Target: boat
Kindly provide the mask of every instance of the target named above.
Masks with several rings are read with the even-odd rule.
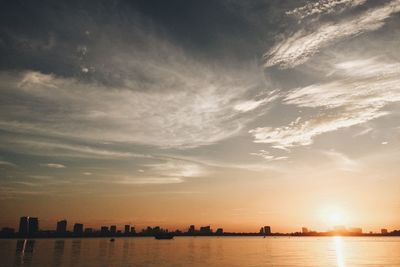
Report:
[[[111,237],[110,242],[114,242],[115,240],[116,239],[112,238]]]
[[[169,240],[174,238],[174,235],[169,233],[164,233],[160,234],[156,234],[154,237],[156,238],[154,239],[161,240]]]

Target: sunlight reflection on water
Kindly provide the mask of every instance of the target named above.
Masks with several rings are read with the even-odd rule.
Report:
[[[10,240],[0,240],[0,266],[75,266],[195,266],[310,266],[336,267],[355,266],[400,266],[400,238],[396,237],[270,237],[266,238],[252,237],[177,237],[173,240],[156,240],[152,238],[116,238],[115,242],[110,242],[108,238],[66,239]]]

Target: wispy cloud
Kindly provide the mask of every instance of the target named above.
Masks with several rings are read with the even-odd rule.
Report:
[[[17,165],[11,162],[0,160],[0,165],[10,166],[13,167],[17,167]]]
[[[144,165],[150,170],[147,171],[151,174],[157,174],[163,177],[179,177],[183,178],[188,177],[199,177],[206,174],[206,169],[201,165],[196,163],[183,160],[173,159],[165,159],[160,163]]]
[[[269,151],[264,150],[260,150],[257,152],[250,153],[250,155],[257,156],[259,156],[267,160],[268,161],[285,160],[289,158],[286,156],[281,156],[277,157],[272,155]]]
[[[322,14],[328,14],[334,12],[340,11],[347,8],[356,6],[364,4],[367,0],[319,0],[321,1],[309,2],[303,6],[294,9],[286,12],[287,15],[291,15],[296,17],[300,19],[303,19],[307,17]]]
[[[321,153],[327,156],[334,162],[335,162],[339,169],[347,171],[355,171],[359,169],[360,167],[360,163],[355,160],[351,159],[350,157],[343,153],[333,150],[324,150],[326,151],[321,151]]]
[[[62,164],[54,163],[48,163],[44,164],[39,164],[42,166],[50,168],[55,168],[57,169],[66,168],[66,166]]]
[[[290,91],[283,100],[284,104],[294,105],[298,107],[312,108],[319,109],[318,114],[309,119],[301,120],[297,119],[287,126],[274,128],[275,127],[260,127],[250,130],[257,143],[270,143],[273,147],[286,149],[292,147],[312,144],[315,137],[324,133],[330,132],[364,123],[377,118],[390,114],[384,107],[391,103],[400,101],[400,67],[398,63],[389,63],[381,62],[376,59],[370,59],[366,60],[358,60],[345,62],[335,65],[335,69],[336,81],[325,83],[312,85]]]
[[[12,105],[5,103],[1,108],[0,128],[11,132],[32,133],[48,136],[75,138],[92,141],[111,141],[143,144],[164,147],[193,147],[213,143],[237,134],[253,116],[243,114],[269,100],[261,100],[249,108],[248,104],[236,106],[237,100],[242,98],[245,93],[256,85],[254,75],[243,79],[234,74],[225,75],[221,73],[215,76],[204,67],[187,74],[175,72],[169,67],[158,66],[152,69],[155,78],[160,74],[175,78],[175,83],[161,85],[162,78],[157,86],[164,86],[162,90],[139,91],[126,87],[105,87],[98,84],[83,83],[71,78],[67,79],[35,72],[28,72],[19,76],[3,73],[0,86],[4,94],[18,94],[23,102],[28,98],[45,103],[46,109],[42,109],[34,105],[34,101],[27,101],[20,105]],[[82,153],[108,156],[111,152],[87,149]],[[59,148],[72,150],[83,149],[70,146],[53,145]],[[11,108],[14,115],[7,116]]]
[[[16,152],[21,152],[34,155],[47,155],[61,157],[88,158],[101,158],[112,159],[136,157],[146,158],[150,158],[150,155],[106,149],[86,145],[68,144],[67,141],[47,141],[32,139],[27,139],[30,137],[10,137],[3,141],[0,146],[4,149]]]
[[[341,40],[381,28],[385,24],[385,20],[389,18],[391,15],[400,11],[400,0],[392,0],[390,2],[378,7],[366,11],[349,19],[344,19],[338,22],[333,22],[319,23],[316,28],[311,26],[311,29],[301,29],[277,44],[265,54],[265,67],[270,67],[276,65],[282,68],[290,68],[304,63],[322,48]]]
[[[116,181],[114,182],[118,184],[135,185],[143,185],[150,184],[148,185],[155,184],[172,184],[181,183],[185,181],[181,178],[177,177],[147,177],[143,178],[131,177],[123,177],[123,178]]]
[[[234,110],[244,112],[246,112],[254,110],[262,106],[275,100],[279,97],[279,93],[276,92],[278,91],[273,90],[275,91],[270,92],[267,97],[263,98],[259,100],[248,100],[237,103],[234,107]]]

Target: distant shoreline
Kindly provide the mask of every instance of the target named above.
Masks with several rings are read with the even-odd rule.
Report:
[[[85,238],[83,239],[90,238],[138,238],[155,237],[152,235],[58,235],[46,235],[26,236],[16,235],[14,236],[0,236],[0,239],[64,239]],[[349,234],[341,235],[326,234],[312,235],[308,235],[286,234],[273,234],[265,236],[266,238],[279,237],[334,237],[338,236],[343,237],[400,237],[400,235],[395,235],[369,234],[363,234],[353,235]],[[263,238],[263,235],[250,233],[225,233],[221,235],[191,235],[179,234],[173,236],[175,237],[258,237]]]

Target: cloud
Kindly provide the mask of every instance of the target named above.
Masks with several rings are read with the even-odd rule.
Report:
[[[277,65],[280,68],[291,68],[304,63],[322,48],[344,39],[348,38],[381,28],[385,22],[391,15],[400,11],[400,0],[393,0],[379,7],[373,8],[351,18],[342,20],[336,23],[333,22],[321,23],[315,28],[309,29],[301,29],[281,42],[276,45],[265,54],[265,67],[269,67]]]
[[[358,6],[364,4],[367,0],[321,0],[314,2],[309,2],[305,5],[286,12],[287,15],[291,15],[301,19],[311,16],[323,14],[328,14],[336,11],[340,11],[347,8],[352,7]]]
[[[242,112],[246,112],[254,110],[267,103],[269,103],[275,100],[279,97],[279,94],[274,90],[267,95],[269,96],[259,100],[250,100],[244,101],[239,103],[234,106],[234,110]]]
[[[61,157],[87,158],[112,159],[136,157],[145,158],[150,158],[150,155],[129,152],[125,152],[89,146],[90,145],[84,145],[68,144],[67,141],[60,141],[58,142],[54,141],[32,140],[26,139],[29,137],[9,137],[4,140],[0,146],[2,149],[9,150],[16,152],[21,152],[33,155],[47,155]],[[17,128],[21,129],[21,125],[12,123],[7,125],[9,125],[9,129],[13,129],[13,126]]]
[[[148,185],[157,184],[172,184],[181,183],[185,181],[181,178],[177,177],[147,177],[143,178],[131,177],[125,177],[114,182],[118,184],[133,185],[143,185],[150,184]]]
[[[289,158],[286,156],[282,156],[278,157],[271,155],[271,153],[265,150],[260,150],[257,152],[250,153],[250,155],[257,156],[259,156],[267,160],[268,161],[270,161],[285,160]]]
[[[169,82],[162,79],[150,90],[138,91],[125,87],[106,87],[99,84],[84,83],[72,78],[65,78],[34,72],[26,72],[20,75],[2,74],[1,90],[3,94],[20,101],[18,105],[4,102],[1,107],[0,128],[9,132],[32,133],[47,137],[78,138],[83,141],[107,141],[142,144],[163,147],[185,148],[209,144],[237,135],[247,122],[253,120],[253,116],[243,115],[243,108],[233,109],[235,103],[256,84],[252,78],[241,79],[234,75],[213,74],[204,68],[185,74],[166,66],[153,66],[153,77],[168,75]],[[82,153],[104,156],[118,156],[107,151],[93,150],[86,148]],[[66,150],[83,150],[80,148],[53,144],[53,147]],[[257,104],[266,103],[267,99]],[[43,104],[36,105],[37,101]]]
[[[300,108],[309,108],[318,109],[318,113],[309,119],[301,120],[297,119],[287,126],[281,127],[259,127],[248,131],[253,135],[255,143],[267,143],[272,145],[273,147],[285,149],[297,146],[303,146],[312,144],[315,137],[322,134],[361,124],[380,117],[390,114],[390,112],[384,109],[388,104],[400,101],[400,64],[388,62],[390,63],[381,62],[376,59],[348,61],[335,65],[335,71],[336,79],[331,82],[316,84],[296,89],[289,91],[283,99],[284,104],[296,106]]]
[[[29,177],[34,179],[41,180],[49,180],[54,178],[52,176],[38,175],[29,175]]]
[[[10,166],[13,167],[17,167],[17,165],[13,163],[6,161],[0,160],[0,165]]]
[[[334,150],[323,150],[325,151],[321,151],[321,153],[327,156],[336,163],[336,164],[339,168],[339,169],[347,171],[355,171],[359,169],[360,165],[358,162],[352,159],[345,154]]]
[[[66,166],[61,164],[53,163],[48,163],[44,164],[39,164],[42,166],[46,167],[59,169],[62,168],[66,168]]]
[[[161,163],[149,164],[145,165],[145,167],[149,168],[148,172],[154,176],[156,174],[163,177],[183,177],[181,178],[190,177],[199,177],[206,174],[206,170],[202,165],[192,162],[183,160],[175,159],[163,159]]]

